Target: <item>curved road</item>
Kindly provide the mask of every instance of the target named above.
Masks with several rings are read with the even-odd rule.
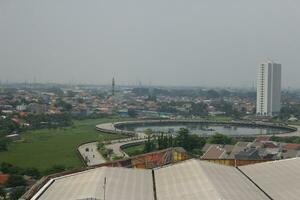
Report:
[[[143,142],[147,140],[148,139],[136,139],[138,140],[133,140],[121,142],[116,143],[107,145],[104,146],[107,147],[105,148],[112,149],[115,155],[119,157],[130,157],[123,151],[122,151],[121,147],[124,145],[140,142]]]
[[[94,142],[90,143],[84,144],[78,147],[78,151],[79,151],[82,157],[88,166],[91,166],[101,164],[106,162],[106,161],[102,155],[100,153],[97,148],[98,142]]]
[[[114,125],[114,123],[106,123],[104,124],[100,124],[96,126],[97,130],[106,132],[111,133],[118,133],[125,134],[133,136],[132,137],[122,140],[114,140],[105,145],[105,148],[110,149],[112,149],[115,156],[122,157],[129,157],[125,152],[121,150],[121,146],[128,144],[144,141],[146,141],[147,134],[140,132],[126,131],[119,129],[117,129]],[[83,145],[77,148],[88,166],[91,166],[104,163],[107,162],[104,158],[99,152],[97,148],[98,142],[92,142]],[[280,137],[296,136],[300,136],[300,126],[292,126],[298,129],[297,131],[289,133],[281,134],[276,135]]]
[[[288,133],[281,134],[275,135],[281,137],[296,136],[300,137],[300,126],[292,125],[290,126],[297,128],[297,131]]]
[[[104,124],[100,124],[96,126],[97,130],[106,132],[110,133],[114,133],[118,132],[119,133],[128,135],[132,135],[131,137],[126,139],[120,140],[115,140],[111,141],[105,145],[106,150],[107,149],[112,149],[113,151],[113,155],[119,157],[129,157],[125,152],[121,150],[121,146],[128,144],[144,141],[146,141],[146,139],[147,135],[141,132],[140,133],[136,133],[128,131],[125,131],[115,128],[113,123],[106,123]],[[98,142],[90,142],[92,143],[87,143],[82,145],[78,147],[78,151],[79,151],[87,166],[91,166],[105,163],[107,160],[102,156],[98,150],[97,145],[98,147]]]

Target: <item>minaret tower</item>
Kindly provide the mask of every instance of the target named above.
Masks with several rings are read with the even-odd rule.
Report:
[[[112,96],[116,95],[115,94],[115,78],[113,76],[112,83]]]

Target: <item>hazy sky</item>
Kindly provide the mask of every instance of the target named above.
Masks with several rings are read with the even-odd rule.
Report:
[[[0,81],[19,81],[56,82],[69,83],[73,82],[103,84],[108,84],[115,75],[118,84],[135,84],[140,80],[143,84],[162,85],[223,86],[251,86],[256,80],[256,73],[258,64],[268,58],[283,64],[283,85],[300,88],[300,0],[295,0],[0,0]]]

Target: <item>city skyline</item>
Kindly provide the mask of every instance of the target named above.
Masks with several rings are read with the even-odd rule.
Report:
[[[139,0],[114,1],[50,0],[40,1],[0,0],[0,199],[41,200],[63,199],[124,200],[217,200],[224,199],[237,200],[300,199],[300,120],[300,39],[300,1],[284,0],[221,1],[217,0],[206,1],[158,0],[147,1]]]
[[[202,86],[251,87],[255,82],[256,66],[263,60],[268,57],[279,60],[285,67],[283,87],[297,88],[300,83],[298,78],[300,59],[297,54],[300,50],[300,45],[298,41],[300,29],[294,24],[298,24],[300,2],[265,1],[237,2],[233,0],[225,2],[201,2],[195,1],[187,2],[175,1],[171,3],[164,1],[143,2],[131,0],[127,2],[101,2],[93,1],[87,4],[81,1],[56,1],[36,2],[31,0],[21,3],[14,0],[5,0],[0,3],[0,63],[0,81],[5,82],[47,82],[72,83],[110,84],[111,77],[115,76],[119,85],[134,85],[140,81],[145,85],[165,85]]]

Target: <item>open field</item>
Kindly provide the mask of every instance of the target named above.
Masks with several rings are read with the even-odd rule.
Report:
[[[6,152],[0,152],[0,162],[7,162],[23,168],[30,167],[34,167],[40,170],[44,170],[53,166],[54,165],[63,165],[71,168],[83,166],[79,158],[76,151],[78,145],[82,143],[97,140],[99,141],[116,139],[125,137],[121,135],[108,134],[96,131],[95,126],[96,124],[114,121],[113,119],[87,119],[89,120],[74,121],[74,125],[70,127],[58,129],[45,129],[30,131],[23,134],[20,141],[14,142],[9,145],[9,150]]]

